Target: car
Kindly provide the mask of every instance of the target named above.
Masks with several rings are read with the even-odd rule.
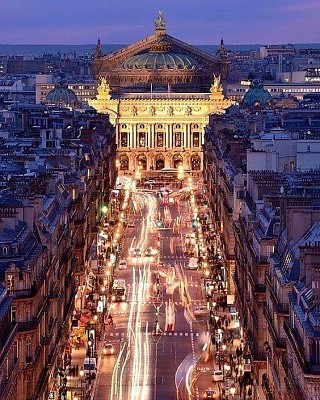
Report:
[[[216,391],[212,389],[206,389],[204,395],[204,397],[203,398],[207,400],[211,400],[216,399]]]
[[[134,228],[135,226],[134,222],[133,221],[129,221],[127,225],[129,229],[130,228]]]
[[[96,378],[97,368],[97,363],[96,358],[90,357],[86,357],[83,362],[83,370],[86,377],[94,379]]]
[[[223,381],[223,379],[224,379],[222,370],[216,369],[218,370],[214,370],[212,375],[213,379],[213,381],[218,382]]]
[[[142,249],[140,248],[135,248],[133,251],[133,257],[141,257],[142,255]]]
[[[207,316],[209,315],[209,311],[207,307],[208,306],[202,305],[195,307],[193,312],[194,316]]]
[[[156,184],[156,181],[154,180],[149,180],[145,181],[145,184],[148,185],[152,185]]]
[[[106,355],[112,355],[116,352],[115,351],[113,344],[109,342],[105,342],[103,346],[103,354]]]
[[[127,267],[127,261],[123,259],[121,261],[120,259],[119,265],[119,269],[126,269]]]
[[[198,267],[198,259],[195,257],[191,257],[189,260],[188,265],[188,269],[197,269]]]
[[[156,255],[157,253],[157,251],[151,247],[147,248],[145,251],[145,255],[146,257],[150,257]]]

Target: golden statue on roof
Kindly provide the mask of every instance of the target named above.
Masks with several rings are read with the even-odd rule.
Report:
[[[211,84],[210,92],[213,93],[218,93],[223,91],[223,88],[221,82],[221,75],[217,75],[217,77],[215,74],[213,75],[214,79],[212,86]]]
[[[98,95],[100,98],[111,99],[111,89],[106,77],[102,76],[99,76],[99,77],[100,82],[97,88],[98,94]]]

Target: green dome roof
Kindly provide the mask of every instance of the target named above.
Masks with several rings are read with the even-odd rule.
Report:
[[[76,94],[71,90],[64,84],[59,84],[47,94],[47,102],[52,104],[69,106],[70,105],[74,105],[78,100]]]
[[[262,84],[261,83],[257,81],[253,81],[250,86],[250,88],[245,94],[242,100],[242,103],[249,107],[259,106],[261,107],[265,107],[271,102],[272,98],[269,92],[263,88]]]
[[[170,52],[162,51],[164,52],[151,51],[147,53],[141,53],[128,58],[122,64],[122,69],[166,69],[164,68],[173,69],[199,69],[201,66],[196,60],[189,56],[182,54]]]

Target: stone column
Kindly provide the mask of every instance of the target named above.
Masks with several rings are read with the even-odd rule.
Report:
[[[150,148],[148,149],[152,149],[153,145],[152,144],[152,138],[151,129],[151,125],[149,122],[147,125],[147,135],[148,139],[147,142],[147,146]]]
[[[166,135],[165,147],[167,147],[167,149],[171,149],[172,147],[172,128],[171,124],[166,124],[165,127],[165,137]]]
[[[137,126],[134,122],[132,125],[132,148],[137,148]]]

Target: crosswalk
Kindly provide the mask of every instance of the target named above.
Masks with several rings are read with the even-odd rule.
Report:
[[[163,336],[170,336],[189,337],[199,337],[200,335],[200,333],[196,332],[167,332],[165,331],[160,334]],[[127,332],[106,332],[105,336],[107,337],[114,338],[123,338],[128,337],[128,336]],[[149,330],[148,335],[154,335],[154,332],[150,331]]]

